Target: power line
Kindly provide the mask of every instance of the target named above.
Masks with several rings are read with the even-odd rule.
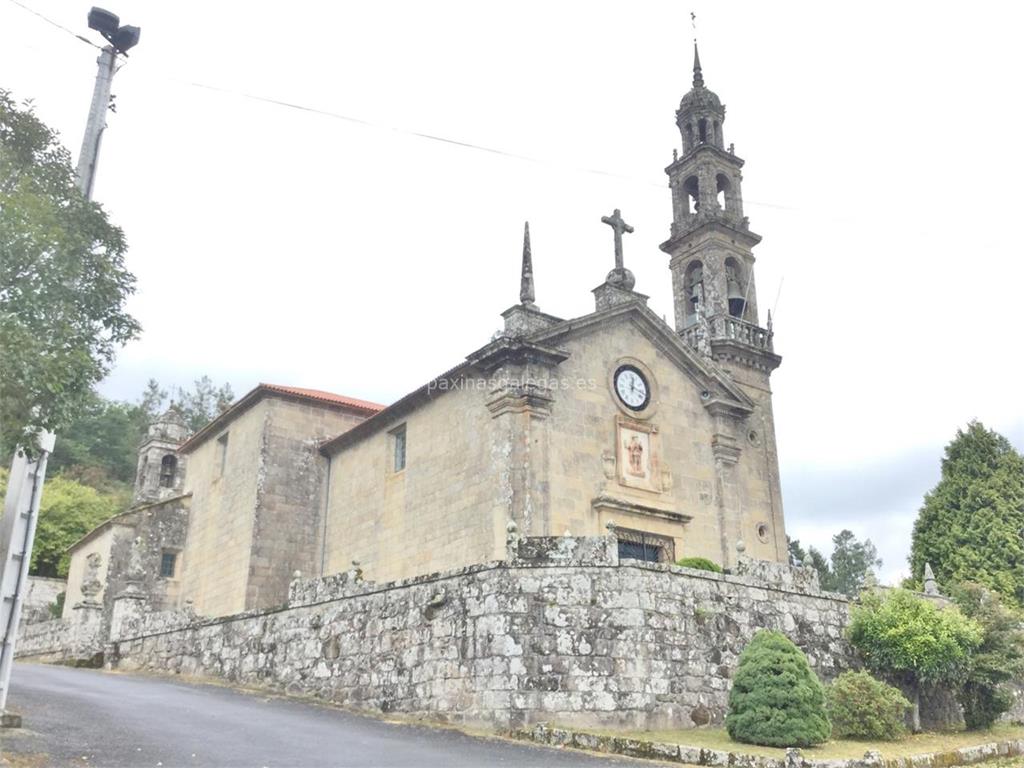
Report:
[[[11,3],[36,16],[51,25],[67,33],[76,39],[98,49],[103,48],[98,45],[68,28],[28,6],[16,0],[10,0]]]
[[[548,160],[462,140],[434,134],[430,134],[379,123],[324,109],[259,95],[240,90],[191,81],[178,81],[193,87],[235,96],[280,107],[323,116],[367,127],[491,154],[543,166],[556,167],[580,173],[619,179],[663,190],[666,185],[651,180],[604,170],[558,163]],[[9,1],[75,38],[97,49],[103,49],[86,38],[16,0]],[[789,206],[746,200],[747,205],[785,210],[797,210]]]
[[[197,82],[187,82],[190,86],[238,96],[252,100],[341,120],[363,126],[479,151],[541,165],[557,166],[550,161],[497,148],[448,137],[420,132],[379,123],[319,108],[258,95],[235,89],[231,89]],[[574,166],[560,166],[579,172],[641,182],[662,188],[664,184],[658,184],[626,175],[597,169]]]

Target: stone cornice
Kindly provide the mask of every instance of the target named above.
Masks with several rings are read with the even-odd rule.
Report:
[[[735,362],[766,373],[770,373],[780,366],[783,357],[773,352],[762,349],[731,338],[713,338],[710,339],[712,354],[716,360],[724,363]]]
[[[667,175],[671,175],[681,170],[685,166],[690,164],[702,154],[711,154],[716,157],[725,161],[737,168],[742,168],[745,163],[743,159],[736,155],[723,150],[710,143],[699,144],[688,153],[684,154],[664,169]]]
[[[761,236],[751,231],[737,228],[722,220],[716,219],[708,219],[689,230],[677,233],[658,246],[662,251],[671,255],[687,241],[697,236],[707,233],[718,233],[733,239],[739,240],[748,248],[753,248],[762,240]]]
[[[467,357],[467,363],[483,371],[492,371],[505,364],[538,363],[545,365],[556,366],[568,358],[568,353],[559,349],[529,341],[523,338],[502,336]]]
[[[692,520],[692,516],[664,506],[657,506],[620,498],[603,493],[591,500],[591,506],[595,511],[604,510],[629,514],[635,514],[658,518],[677,523],[684,524]]]

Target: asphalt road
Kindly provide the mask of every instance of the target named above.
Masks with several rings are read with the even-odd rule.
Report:
[[[395,766],[455,768],[465,766],[589,766],[601,768],[655,764],[473,737],[453,730],[389,723],[294,699],[255,695],[220,686],[185,683],[167,679],[34,664],[17,664],[13,670],[9,707],[24,716],[24,728],[0,730],[0,752],[15,765],[96,766],[265,766],[272,768],[287,766]]]

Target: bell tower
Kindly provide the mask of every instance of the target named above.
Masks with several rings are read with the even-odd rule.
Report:
[[[177,449],[190,434],[181,416],[173,406],[151,423],[138,451],[138,465],[133,504],[146,504],[179,495],[183,486],[186,458],[177,454]]]
[[[735,154],[732,143],[725,147],[723,128],[726,111],[718,96],[705,86],[698,50],[695,42],[692,88],[682,99],[675,118],[682,137],[682,154],[674,153],[673,163],[666,168],[672,194],[673,216],[670,239],[660,246],[671,258],[676,329],[686,343],[733,372],[737,366],[769,374],[782,360],[774,354],[769,317],[767,328],[760,328],[753,268],[755,259],[751,250],[762,238],[750,230],[743,208],[741,188],[743,160]]]

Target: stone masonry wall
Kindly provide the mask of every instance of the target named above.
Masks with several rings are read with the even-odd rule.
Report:
[[[15,645],[15,657],[20,658],[30,658],[40,661],[94,665],[99,666],[103,649],[101,629],[102,621],[102,608],[98,603],[77,605],[69,617],[27,624],[20,624]]]
[[[111,666],[214,676],[317,696],[353,707],[507,726],[538,722],[644,728],[686,727],[723,721],[729,684],[740,651],[758,627],[784,630],[806,653],[821,677],[830,678],[852,663],[842,632],[849,612],[846,598],[821,591],[807,573],[776,564],[760,565],[756,576],[726,575],[619,559],[611,538],[524,539],[514,559],[385,584],[364,583],[354,571],[321,579],[293,582],[289,605],[209,620],[169,611],[127,621],[107,652]]]
[[[60,594],[66,591],[66,583],[64,579],[39,576],[29,576],[27,592],[25,596],[22,608],[21,623],[24,624],[49,621],[53,616],[51,608],[56,602]]]

